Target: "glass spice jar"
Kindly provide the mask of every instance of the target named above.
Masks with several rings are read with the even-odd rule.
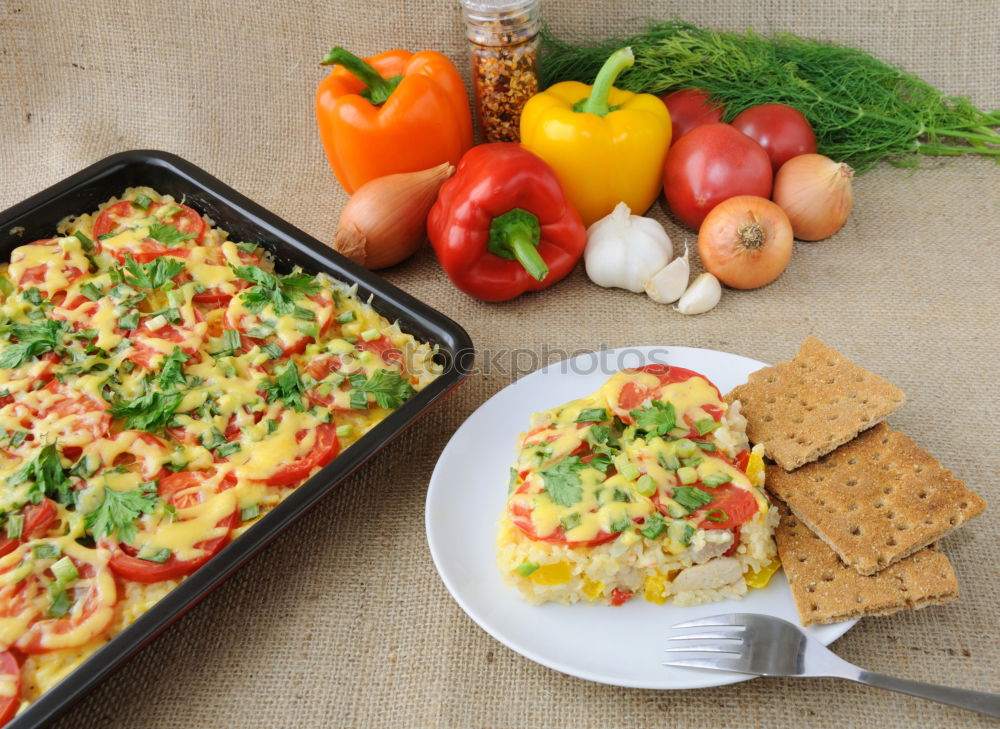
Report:
[[[539,0],[462,0],[471,52],[473,82],[479,128],[483,140],[487,142],[519,142],[519,125],[521,110],[529,98],[538,92],[537,66],[539,45]]]

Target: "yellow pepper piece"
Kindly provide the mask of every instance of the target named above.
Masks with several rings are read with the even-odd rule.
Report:
[[[592,601],[602,596],[605,589],[605,584],[600,581],[595,581],[588,578],[585,578],[582,590],[583,594],[590,600]]]
[[[764,566],[761,570],[747,576],[745,579],[746,584],[751,588],[760,589],[766,587],[772,577],[781,566],[780,560],[774,559],[769,564]]]
[[[762,453],[755,447],[749,457],[746,472],[748,478],[754,486],[760,487],[764,486],[765,468]]]
[[[619,202],[625,202],[634,214],[641,215],[652,205],[660,191],[664,162],[671,138],[670,114],[661,100],[650,94],[637,94],[615,88],[612,84],[620,72],[635,62],[630,48],[623,48],[611,55],[600,71],[592,87],[576,81],[561,82],[532,97],[522,109],[520,128],[521,145],[540,157],[553,168],[567,196],[587,226],[610,213]]]
[[[667,600],[666,590],[667,576],[657,574],[648,576],[644,579],[644,597],[649,602],[661,605],[665,604]]]
[[[543,565],[530,574],[530,579],[537,584],[548,586],[563,584],[570,581],[572,577],[571,565],[568,562],[563,561],[552,564]]]

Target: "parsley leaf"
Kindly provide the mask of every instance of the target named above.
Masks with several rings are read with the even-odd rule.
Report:
[[[607,411],[603,408],[596,408],[592,409],[582,409],[575,422],[580,423],[601,422],[608,419]]]
[[[288,407],[300,412],[304,410],[302,396],[304,389],[296,364],[290,360],[281,372],[271,381],[264,382],[261,387],[268,403],[279,399]]]
[[[676,427],[676,412],[672,403],[654,400],[648,408],[630,412],[636,420],[636,424],[639,428],[648,433],[663,436]]]
[[[241,299],[250,313],[259,313],[270,304],[276,315],[281,316],[293,313],[296,307],[294,301],[303,297],[319,293],[320,286],[313,276],[300,272],[295,272],[281,276],[274,275],[255,265],[232,267],[236,276],[254,285],[241,294]]]
[[[62,338],[69,329],[69,323],[62,321],[58,321],[46,318],[34,324],[13,324],[12,329],[13,336],[18,340],[16,344],[9,344],[0,354],[0,368],[16,368],[29,359],[44,353],[54,351],[62,347]]]
[[[182,394],[174,390],[162,391],[151,391],[136,398],[129,399],[117,398],[110,403],[109,411],[113,418],[125,418],[125,429],[141,430],[151,432],[161,430],[169,424],[173,415],[183,398]]]
[[[173,351],[165,360],[159,375],[158,380],[159,385],[165,390],[174,385],[181,384],[186,384],[186,380],[183,370],[183,364],[189,359],[189,355],[184,352],[180,347],[175,346]]]
[[[129,542],[134,539],[137,533],[136,519],[141,513],[149,514],[155,509],[158,499],[154,482],[150,482],[154,486],[151,490],[141,487],[125,491],[116,491],[105,486],[103,502],[85,515],[85,525],[96,539],[117,535],[118,541]]]
[[[582,498],[581,482],[578,474],[583,466],[579,457],[572,456],[566,458],[551,468],[540,472],[545,485],[544,489],[548,494],[552,501],[563,506],[570,506],[579,502]]]
[[[689,486],[681,486],[673,490],[673,499],[690,511],[694,511],[703,506],[710,503],[713,499],[712,495],[697,487]]]
[[[132,276],[122,275],[123,284],[136,288],[155,289],[161,287],[185,269],[185,264],[176,258],[160,256],[147,263],[139,263],[127,252],[125,268]]]
[[[170,246],[178,244],[184,241],[198,237],[193,233],[184,233],[174,226],[157,222],[149,224],[148,237]]]
[[[55,444],[48,444],[42,448],[38,455],[21,469],[8,477],[6,481],[8,485],[15,486],[28,481],[32,482],[27,493],[32,503],[39,503],[47,494],[66,504],[69,496],[70,483],[64,470]]]
[[[352,385],[359,391],[373,394],[379,407],[393,409],[398,408],[416,392],[406,378],[395,372],[384,369],[379,369],[363,382],[360,378],[351,378]]]

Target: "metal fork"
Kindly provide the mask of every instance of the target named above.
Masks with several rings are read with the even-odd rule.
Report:
[[[838,657],[817,640],[786,620],[759,614],[739,613],[713,616],[675,624],[674,629],[717,627],[722,630],[683,634],[669,637],[674,644],[665,651],[669,653],[700,653],[705,655],[666,661],[663,665],[719,670],[764,676],[801,677],[836,677],[915,696],[1000,718],[1000,695],[935,685],[866,671]]]

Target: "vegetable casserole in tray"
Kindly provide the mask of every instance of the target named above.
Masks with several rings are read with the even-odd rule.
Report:
[[[174,619],[465,376],[471,344],[458,326],[278,220],[195,167],[169,154],[133,151],[111,157],[0,215],[7,263],[0,265],[0,725],[16,715],[18,727],[46,721]]]

